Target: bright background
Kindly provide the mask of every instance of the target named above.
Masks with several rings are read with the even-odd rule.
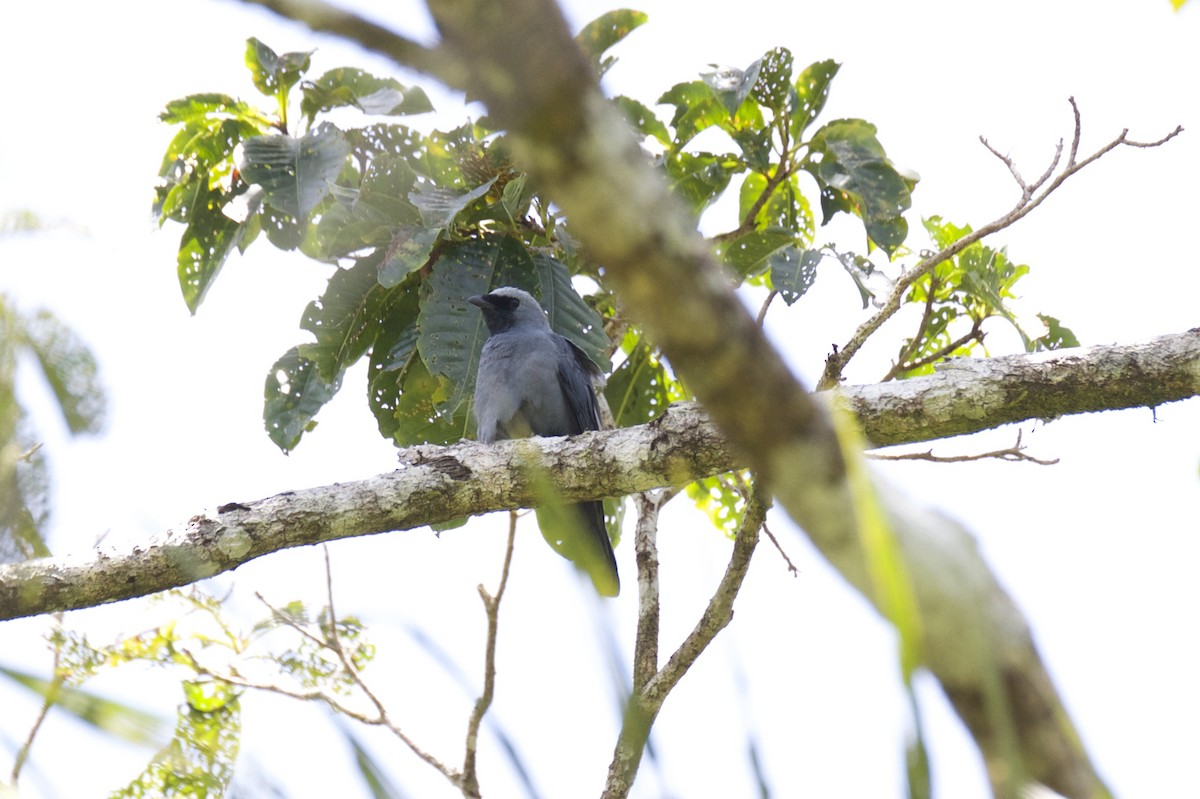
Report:
[[[419,81],[346,45],[234,2],[75,2],[11,4],[0,19],[0,61],[7,112],[0,128],[0,212],[30,208],[52,229],[0,239],[0,287],[27,312],[47,306],[78,331],[98,355],[111,401],[110,425],[97,440],[68,441],[34,380],[23,382],[54,468],[56,515],[50,542],[56,553],[128,550],[204,509],[296,488],[360,478],[393,468],[393,448],[379,438],[364,401],[365,369],[357,368],[294,455],[283,458],[260,429],[262,380],[277,356],[301,339],[300,311],[323,287],[329,268],[260,245],[230,261],[197,317],[190,318],[179,296],[173,262],[179,229],[158,230],[150,221],[151,188],[169,132],[155,117],[167,100],[203,90],[256,97],[241,60],[245,38],[256,35],[278,51],[316,49],[314,73],[345,64]],[[1200,280],[1194,248],[1200,107],[1194,88],[1200,62],[1195,9],[1173,14],[1167,1],[962,4],[936,1],[675,3],[641,2],[651,21],[622,44],[606,87],[647,102],[714,63],[744,67],[774,46],[788,46],[800,65],[831,56],[843,64],[821,121],[855,115],[872,121],[895,163],[921,173],[909,225],[932,213],[978,226],[1010,209],[1018,193],[1004,167],[976,141],[982,133],[1032,180],[1073,125],[1067,96],[1082,108],[1086,154],[1129,127],[1131,138],[1152,141],[1182,123],[1189,132],[1159,150],[1117,150],[1072,180],[1033,215],[992,242],[1034,269],[1021,283],[1028,309],[1057,315],[1086,344],[1131,343],[1193,327]],[[1022,425],[1032,455],[1063,460],[1055,467],[996,463],[887,465],[883,470],[921,502],[965,520],[1023,609],[1094,761],[1120,797],[1182,795],[1193,783],[1200,703],[1196,578],[1200,404],[1192,403]],[[801,573],[793,579],[768,543],[761,546],[730,626],[668,701],[654,731],[658,762],[644,765],[637,796],[757,796],[746,752],[752,736],[774,796],[901,796],[902,742],[909,724],[898,680],[894,636],[778,513],[770,523]],[[501,618],[500,673],[494,716],[513,735],[543,797],[593,795],[602,781],[618,727],[612,681],[597,640],[604,621],[628,649],[637,605],[630,541],[616,551],[627,588],[618,600],[599,604],[525,521]],[[473,586],[499,576],[502,515],[441,536],[420,529],[332,545],[338,608],[364,617],[382,654],[371,671],[405,730],[443,758],[457,762],[470,701],[404,630],[415,625],[438,642],[477,686],[482,670],[483,615]],[[361,795],[346,746],[321,709],[256,695],[244,700],[243,786],[274,784],[287,796]],[[100,796],[139,774],[152,752],[101,740],[60,714],[51,717],[22,779],[23,796]],[[730,545],[677,500],[663,524],[664,652],[690,630],[723,568]],[[810,384],[832,342],[843,342],[858,321],[856,292],[837,266],[828,264],[808,298],[769,317],[769,332]],[[275,603],[323,600],[323,560],[317,548],[263,558],[216,582],[215,593],[234,585],[233,607],[257,618],[256,589]],[[978,755],[929,680],[920,685],[939,797],[985,796]],[[102,676],[88,687],[171,717],[180,674],[130,669]],[[410,796],[454,795],[445,781],[384,734],[361,732]],[[102,641],[157,624],[156,609],[134,602],[69,615],[67,623]],[[0,663],[46,674],[45,619],[0,624]],[[37,703],[0,684],[0,741],[15,748],[32,723]],[[897,323],[850,368],[852,382],[877,380],[907,327]],[[378,2],[377,18],[412,36],[431,36],[423,8]],[[506,762],[485,738],[482,780],[488,796],[515,794]],[[979,452],[1013,444],[1017,432],[1007,429],[934,446],[942,454]],[[818,238],[861,249],[862,230],[851,224],[818,231]],[[575,28],[615,5],[579,1],[567,8]],[[451,97],[435,92],[440,127],[463,120]],[[988,342],[995,353],[1012,351],[1016,341],[998,328]],[[710,232],[733,226],[728,217],[707,222]]]

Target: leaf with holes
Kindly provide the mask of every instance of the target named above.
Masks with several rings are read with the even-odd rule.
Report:
[[[772,253],[768,258],[771,286],[780,293],[786,304],[790,306],[806,293],[815,280],[817,267],[823,256],[821,250],[799,249],[792,244]]]
[[[331,381],[323,380],[315,363],[299,354],[299,347],[293,347],[277,360],[268,374],[265,385],[264,424],[269,437],[283,452],[288,453],[297,446],[303,434],[316,427],[315,414],[340,390],[341,374]]]
[[[790,130],[793,140],[800,141],[805,130],[820,113],[828,96],[832,80],[840,68],[840,64],[831,59],[810,64],[798,77],[795,84],[795,104],[791,111],[791,121]]]
[[[246,41],[245,64],[250,69],[254,84],[258,90],[266,96],[285,98],[287,93],[310,67],[312,52],[290,52],[279,55],[272,49],[259,40],[252,37]]]
[[[243,178],[248,182],[262,187],[266,201],[283,213],[297,219],[307,219],[309,212],[330,193],[330,185],[338,176],[345,165],[351,147],[341,132],[331,125],[324,124],[300,138],[283,135],[259,136],[243,142],[238,166]]]
[[[771,109],[777,113],[783,109],[792,90],[791,79],[793,68],[793,56],[787,48],[777,47],[767,53],[762,57],[756,81],[751,88],[751,96],[760,104]]]

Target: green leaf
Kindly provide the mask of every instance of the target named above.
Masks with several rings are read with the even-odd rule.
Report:
[[[794,247],[795,236],[789,231],[781,228],[770,228],[751,232],[723,245],[721,254],[725,262],[743,281],[761,274],[771,266],[769,260],[774,253],[788,246]]]
[[[945,249],[973,231],[970,225],[959,226],[937,215],[922,219],[924,226],[939,250]]]
[[[846,119],[828,123],[815,134],[803,165],[817,180],[822,190],[822,203],[825,214],[824,224],[835,211],[852,211],[862,217],[869,239],[891,256],[907,236],[907,224],[902,215],[911,205],[911,190],[917,180],[910,176],[902,176],[888,159],[876,136],[876,127],[862,120]]]
[[[603,392],[618,428],[646,423],[660,416],[672,402],[688,398],[688,392],[671,375],[661,360],[658,352],[639,331],[632,330],[627,333],[625,345],[626,359],[616,368],[608,379]]]
[[[777,47],[768,52],[761,58],[757,78],[750,91],[751,96],[761,105],[770,108],[777,113],[783,109],[793,89],[791,82],[793,67],[793,56],[787,48]]]
[[[435,110],[424,91],[418,87],[407,87],[392,78],[379,78],[360,69],[345,67],[328,71],[315,81],[302,86],[303,98],[301,102],[301,113],[311,121],[316,114],[338,107],[352,106],[370,115],[402,115],[426,113]]]
[[[791,121],[790,130],[793,140],[800,141],[805,130],[820,113],[828,97],[831,82],[841,65],[832,60],[824,60],[809,65],[800,75],[795,84],[795,105],[791,110]]]
[[[467,404],[467,398],[474,384],[480,352],[488,334],[481,314],[466,302],[468,297],[483,294],[502,286],[516,286],[527,290],[536,296],[541,293],[537,269],[525,247],[513,238],[503,237],[471,241],[449,248],[438,260],[424,282],[421,300],[418,347],[422,359],[432,375],[446,378],[452,388],[436,406],[442,415],[457,415]]]
[[[467,404],[453,405],[453,399],[457,386],[444,377],[431,374],[421,357],[414,357],[404,375],[393,416],[396,424],[393,438],[399,447],[421,443],[448,444],[461,440],[469,433],[471,421]]]
[[[398,435],[400,427],[396,414],[407,371],[414,361],[421,360],[416,356],[419,284],[409,281],[386,294],[379,311],[380,325],[370,353],[368,384],[368,401],[382,436],[402,445],[416,442]]]
[[[611,369],[609,354],[611,343],[604,331],[604,319],[585,302],[573,288],[568,268],[559,260],[543,253],[537,253],[532,256],[541,289],[539,301],[546,313],[552,329],[576,344],[605,373]]]
[[[665,159],[664,165],[671,182],[671,189],[686,202],[695,214],[700,214],[724,192],[734,174],[744,170],[744,164],[733,156],[702,153],[674,152]]]
[[[314,415],[340,390],[341,374],[331,381],[323,381],[316,363],[299,355],[299,347],[293,347],[277,360],[268,375],[265,383],[264,424],[270,438],[285,454],[297,446],[302,435],[315,427]]]
[[[424,226],[428,228],[448,228],[457,216],[473,202],[486,194],[497,180],[493,178],[466,193],[422,183],[417,190],[409,194],[409,199],[419,212]]]
[[[209,123],[214,117],[223,119],[228,117],[259,124],[269,123],[256,108],[229,95],[218,93],[198,93],[170,101],[158,117],[161,121],[171,124],[193,125]]]
[[[246,182],[262,186],[266,201],[281,211],[297,219],[306,219],[310,211],[328,195],[331,184],[341,172],[351,148],[342,133],[331,125],[323,124],[299,138],[283,135],[259,136],[244,141],[239,169]]]
[[[1062,325],[1057,318],[1040,313],[1036,316],[1047,327],[1047,332],[1032,341],[1037,350],[1054,350],[1081,346],[1079,341],[1073,332],[1068,328]]]
[[[728,119],[730,113],[724,104],[708,83],[700,80],[675,85],[658,99],[657,103],[674,105],[676,110],[670,124],[675,129],[674,140],[675,149],[680,148],[701,131],[713,125],[717,125]]]
[[[799,249],[792,244],[771,254],[769,262],[771,286],[780,293],[786,304],[790,306],[806,293],[815,280],[817,267],[823,256],[821,250]]]
[[[338,185],[335,192],[336,201],[323,210],[315,230],[310,255],[321,260],[334,261],[369,247],[396,247],[411,238],[421,216],[407,198],[416,180],[416,172],[399,156],[382,152],[372,158],[358,190]]]
[[[379,256],[367,256],[348,269],[338,269],[332,275],[322,296],[307,305],[299,327],[314,334],[317,343],[300,345],[299,354],[317,365],[321,380],[332,384],[342,372],[360,358],[370,346],[376,332],[380,309],[386,292],[376,279]]]
[[[384,254],[384,258],[378,269],[377,280],[384,288],[390,288],[399,284],[410,274],[426,265],[429,261],[441,231],[436,229],[424,228],[409,229],[397,232]]]
[[[799,175],[793,174],[779,184],[762,204],[752,221],[756,229],[781,228],[791,232],[799,245],[811,244],[815,231],[815,224],[811,208],[799,185]],[[769,184],[767,177],[757,172],[750,172],[742,183],[739,200],[739,218],[745,220],[750,211],[766,190]]]
[[[222,213],[229,197],[218,190],[204,190],[189,213],[190,220],[181,237],[177,255],[177,273],[184,299],[190,313],[195,313],[228,257],[251,226],[246,222],[239,223]]]
[[[613,101],[631,124],[636,132],[643,137],[651,137],[664,146],[671,144],[671,136],[665,124],[648,107],[636,100],[623,96],[617,96]]]
[[[254,85],[262,94],[272,97],[286,97],[287,93],[309,68],[312,51],[308,52],[291,52],[278,55],[269,47],[257,39],[252,37],[246,41],[245,64],[250,69]]]
[[[576,35],[575,39],[593,64],[598,76],[602,76],[616,61],[614,57],[603,58],[606,51],[625,38],[628,34],[648,20],[648,16],[643,12],[626,9],[617,9],[608,12],[589,23]]]

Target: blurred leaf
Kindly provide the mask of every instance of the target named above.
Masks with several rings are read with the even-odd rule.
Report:
[[[252,37],[246,41],[245,64],[250,70],[254,84],[259,91],[267,96],[281,98],[281,106],[287,93],[310,67],[311,52],[291,52],[278,55],[269,47],[257,39]]]
[[[447,444],[456,442],[466,437],[470,431],[472,421],[465,401],[456,406],[451,401],[457,387],[447,378],[431,374],[420,356],[416,354],[403,374],[403,381],[396,399],[393,417],[396,421],[393,438],[398,446],[408,446],[420,443]]]
[[[827,99],[832,81],[841,65],[831,59],[811,64],[802,72],[795,83],[796,97],[796,105],[791,111],[791,135],[794,140],[800,141],[806,129],[822,110]]]
[[[161,717],[113,700],[106,699],[88,691],[33,676],[1,665],[0,673],[45,699],[52,696],[53,705],[85,723],[106,734],[133,744],[148,745],[160,741],[165,720]]]
[[[219,799],[225,795],[232,777],[241,734],[239,701],[232,687],[220,682],[184,682],[185,703],[179,710],[174,739],[154,757],[143,773],[126,787],[111,794],[113,798],[186,797],[204,797],[208,799]]]
[[[301,113],[311,121],[317,113],[340,107],[351,106],[371,115],[402,115],[426,113],[435,110],[424,91],[418,87],[407,87],[392,78],[380,78],[356,68],[345,67],[328,71],[315,81],[302,85]]]
[[[638,101],[624,96],[619,96],[613,99],[616,104],[636,131],[643,137],[652,137],[664,146],[669,145],[671,141],[670,133],[665,124],[661,122],[651,109]]]
[[[104,424],[106,412],[106,397],[98,375],[98,368],[93,354],[78,335],[48,311],[41,310],[25,326],[26,343],[36,358],[43,374],[54,395],[59,409],[69,430],[74,434],[98,432]]]
[[[350,144],[338,129],[326,123],[298,138],[285,135],[258,136],[242,142],[242,157],[238,167],[246,182],[262,186],[267,201],[281,211],[298,219],[306,219],[310,211],[329,194],[331,184],[341,172],[350,151]]]
[[[838,251],[831,248],[825,248],[830,250],[853,280],[860,294],[863,309],[867,308],[874,295],[873,291],[868,287],[867,282],[875,272],[875,266],[867,257],[848,251]]]
[[[334,719],[344,741],[350,746],[358,772],[366,786],[370,796],[374,799],[402,799],[406,795],[391,782],[386,770],[375,758],[339,715],[334,714]]]
[[[827,223],[831,215],[838,211],[851,211],[862,218],[870,240],[891,256],[907,236],[907,224],[901,215],[911,206],[911,190],[916,178],[902,176],[888,159],[876,136],[876,127],[862,120],[845,119],[828,123],[815,134],[803,165],[817,180],[822,189],[823,223]]]
[[[911,684],[913,674],[922,661],[923,624],[907,565],[902,550],[887,521],[862,454],[865,444],[853,413],[842,403],[832,405],[831,418],[845,464],[855,522],[865,559],[873,600],[883,616],[894,625],[898,633],[900,670],[905,684]]]
[[[823,257],[822,251],[809,249],[799,250],[793,244],[772,253],[769,258],[771,286],[780,293],[786,304],[790,306],[806,293],[815,280],[817,267]]]
[[[293,347],[277,360],[268,375],[265,383],[264,424],[270,438],[283,452],[288,453],[298,444],[302,435],[315,427],[314,415],[340,390],[341,374],[331,381],[323,381],[316,363],[299,355],[299,347]]]
[[[605,52],[622,40],[632,31],[647,21],[648,16],[643,12],[626,9],[617,9],[605,13],[588,24],[576,35],[575,39],[593,64],[598,76],[602,76],[617,60],[613,57],[604,57]]]

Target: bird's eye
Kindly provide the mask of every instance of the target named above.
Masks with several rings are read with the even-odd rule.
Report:
[[[498,305],[507,310],[515,310],[519,304],[519,299],[512,297],[504,297]]]

